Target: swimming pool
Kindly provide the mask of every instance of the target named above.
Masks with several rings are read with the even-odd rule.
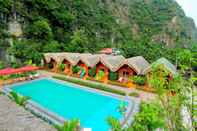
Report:
[[[12,90],[24,96],[29,96],[33,102],[35,102],[46,109],[57,114],[58,115],[68,120],[75,119],[79,119],[80,123],[83,128],[92,128],[93,131],[106,131],[110,128],[109,127],[106,121],[107,117],[110,116],[116,117],[117,119],[121,119],[121,115],[118,111],[118,107],[122,101],[121,99],[117,99],[117,98],[100,94],[95,92],[80,88],[75,85],[67,83],[62,83],[54,79],[48,79],[46,78],[25,83],[11,86]]]

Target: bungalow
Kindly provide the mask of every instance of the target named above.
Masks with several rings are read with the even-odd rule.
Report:
[[[76,66],[80,59],[80,54],[78,53],[64,53],[63,55],[62,53],[61,60],[62,60],[61,63],[64,64],[64,73],[70,75],[72,74],[72,67],[75,66]]]
[[[80,58],[77,64],[77,66],[80,66],[83,70],[80,71],[80,78],[82,78],[86,79],[88,76],[88,71],[90,67],[92,67],[90,60],[91,61],[92,54],[86,53],[82,54],[80,54]]]
[[[169,80],[173,78],[174,76],[178,74],[176,67],[169,61],[165,58],[161,58],[151,64],[148,68],[145,69],[143,73],[146,74],[147,74],[148,78],[150,78],[152,73],[152,68],[162,66],[162,68],[163,68],[168,71],[168,78]]]
[[[72,74],[72,67],[75,66],[79,66],[81,67],[81,71],[79,72],[80,77],[86,79],[88,76],[90,68],[91,69],[95,67],[96,69],[96,79],[100,80],[106,83],[108,82],[109,73],[112,72],[116,72],[118,76],[118,80],[120,81],[127,82],[130,76],[137,75],[143,75],[145,74],[144,70],[149,68],[149,63],[141,56],[134,57],[126,59],[122,56],[121,55],[113,56],[115,55],[97,54],[93,55],[88,53],[81,53],[83,54],[77,53],[68,53],[64,52],[66,53],[48,53],[44,54],[46,64],[51,64],[52,66],[52,71],[57,71],[60,64],[64,64],[65,65],[64,72],[66,74]]]
[[[119,68],[123,66],[125,62],[125,58],[122,56],[121,55],[117,56],[106,55],[102,55],[101,59],[100,57],[100,62],[97,64],[96,69],[97,69],[96,71],[97,77],[99,74],[98,75],[99,71],[100,70],[104,71],[104,75],[103,80],[106,84],[108,80],[109,71],[116,72]]]
[[[59,56],[63,53],[48,53],[44,54],[44,59],[45,65],[47,65],[46,69],[47,68],[48,68],[55,72],[57,72],[58,68],[58,65],[60,61],[59,60]]]
[[[133,76],[134,75],[144,75],[143,71],[148,67],[149,67],[150,64],[143,58],[145,57],[139,56],[135,56],[137,57],[128,58],[123,66],[119,68],[118,72],[119,76],[119,79],[123,78],[122,79],[125,81],[127,81],[129,77]]]

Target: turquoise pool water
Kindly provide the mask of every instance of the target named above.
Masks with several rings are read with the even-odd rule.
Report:
[[[32,98],[30,99],[46,109],[57,114],[62,117],[69,120],[70,119],[79,119],[82,127],[88,128],[92,128],[93,131],[106,131],[110,128],[109,127],[107,123],[106,120],[108,116],[113,116],[120,120],[121,116],[117,109],[121,102],[121,100],[108,96],[103,95],[86,90],[87,89],[77,88],[71,84],[65,84],[55,80],[51,79],[41,79],[36,81],[28,82],[23,84],[15,85],[12,86],[12,90],[24,96],[28,96]]]

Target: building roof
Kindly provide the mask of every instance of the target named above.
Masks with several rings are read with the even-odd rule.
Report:
[[[61,57],[59,56],[64,56],[65,53],[45,53],[44,56],[45,61],[48,63],[53,59],[54,60],[58,63],[62,62],[61,61]]]
[[[144,69],[144,73],[146,73],[150,72],[151,68],[154,66],[156,66],[163,65],[165,69],[166,69],[174,75],[178,74],[177,73],[177,70],[175,66],[168,60],[165,58],[161,58],[151,64],[151,66],[149,66],[145,71]]]
[[[149,65],[148,61],[146,61],[144,57],[140,56],[135,56],[137,57],[128,58],[126,64],[130,67],[135,70],[138,75],[144,75],[144,72],[143,71],[147,68],[148,68],[150,64]]]
[[[89,67],[93,68],[93,67],[97,65],[95,64],[98,64],[100,60],[100,58],[104,55],[99,54],[101,55],[97,54],[99,55],[89,55],[85,54],[87,55],[82,55],[80,56],[80,60],[83,62]]]
[[[116,72],[121,66],[125,64],[125,58],[121,55],[118,56],[104,55],[100,60],[102,64],[103,64],[113,72]]]
[[[62,54],[61,58],[61,62],[63,62],[63,60],[67,60],[69,62],[74,66],[78,63],[80,59],[80,55],[82,54],[79,53],[66,53]]]
[[[99,53],[106,54],[112,54],[113,53],[113,49],[111,48],[105,48],[101,50],[100,49]]]

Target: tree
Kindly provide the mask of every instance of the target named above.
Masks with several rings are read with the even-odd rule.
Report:
[[[173,76],[173,78],[169,78],[169,72],[161,66],[157,66],[159,67],[153,67],[151,76],[149,80],[150,85],[155,89],[157,94],[158,94],[158,102],[159,102],[161,106],[161,110],[163,111],[165,117],[164,117],[166,125],[166,127],[169,131],[173,131],[184,130],[185,128],[183,124],[181,111],[183,106],[188,106],[188,97],[189,91],[191,91],[190,87],[191,85],[180,75]]]
[[[107,120],[108,124],[111,126],[111,130],[114,131],[122,131],[122,127],[119,121],[120,120],[115,119],[117,118],[112,117],[108,117]]]
[[[134,121],[129,127],[123,128],[119,121],[115,118],[114,117],[110,117],[107,119],[108,123],[111,127],[111,130],[114,131],[153,131],[159,128],[164,128],[165,126],[164,117],[161,109],[159,104],[155,102],[156,103],[153,102],[149,103],[142,103],[140,107],[140,112],[135,115],[134,117]]]
[[[72,52],[79,52],[81,53],[87,51],[88,47],[88,40],[86,35],[85,34],[84,30],[76,30],[73,34],[72,38],[71,36],[71,41],[68,47],[69,48],[68,50]]]
[[[164,129],[165,125],[164,117],[162,112],[163,112],[161,108],[160,109],[160,105],[156,102],[152,102],[150,103],[142,103],[140,106],[140,112],[135,115],[134,122],[129,129],[133,131],[154,131],[159,128]]]
[[[27,36],[30,37],[31,37],[36,40],[36,39],[39,40],[50,40],[54,37],[53,36],[52,30],[47,19],[42,19],[44,18],[37,20],[33,22],[33,24],[28,26],[27,29]]]
[[[13,44],[14,45],[8,48],[8,52],[9,54],[14,56],[19,59],[23,62],[30,60],[32,60],[32,62],[36,64],[40,64],[42,57],[40,47],[43,44],[29,40],[14,40]]]

